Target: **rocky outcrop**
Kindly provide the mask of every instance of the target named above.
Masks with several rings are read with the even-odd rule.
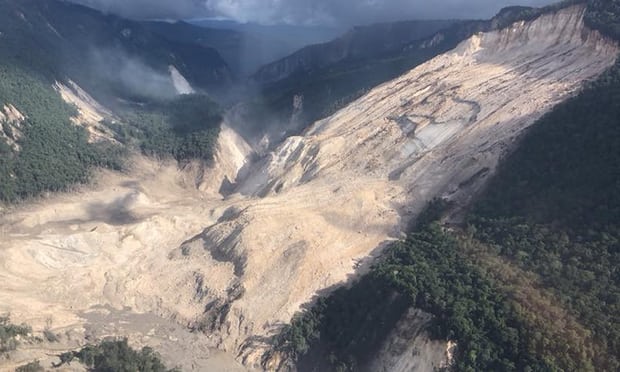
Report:
[[[6,104],[0,111],[0,140],[4,141],[13,151],[20,151],[19,139],[22,137],[22,124],[26,118],[17,108],[10,104]]]
[[[114,116],[111,111],[104,107],[73,81],[69,81],[66,85],[56,81],[54,88],[65,102],[73,106],[77,111],[77,115],[71,118],[73,124],[84,127],[89,135],[89,142],[109,141],[114,142],[114,133],[104,125],[104,119],[112,120]]]
[[[425,329],[431,319],[431,315],[418,310],[410,309],[398,323],[378,353],[368,370],[379,372],[400,372],[423,371],[434,371],[444,369],[451,365],[453,352],[456,344],[452,342],[435,341],[431,340]]]

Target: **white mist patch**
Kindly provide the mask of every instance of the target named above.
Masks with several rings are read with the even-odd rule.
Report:
[[[170,74],[174,87],[179,95],[193,94],[195,91],[191,86],[191,85],[187,80],[178,70],[175,66],[171,65],[169,67]]]
[[[104,48],[102,49],[91,49],[89,56],[89,72],[102,82],[106,86],[114,91],[120,91],[127,95],[143,98],[168,99],[172,98],[178,94],[170,74],[164,69],[157,69],[151,66],[144,60],[136,56],[131,55],[119,48]]]

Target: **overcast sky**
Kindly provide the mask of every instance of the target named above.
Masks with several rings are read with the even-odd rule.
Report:
[[[345,26],[392,20],[412,19],[489,18],[504,6],[515,5],[541,6],[555,2],[548,0],[69,0],[109,12],[135,18],[163,18],[170,19],[212,17],[222,17],[244,22],[255,22],[267,24],[281,23],[296,24],[325,24]]]

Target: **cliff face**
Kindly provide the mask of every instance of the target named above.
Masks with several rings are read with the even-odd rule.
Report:
[[[269,348],[268,338],[319,292],[346,281],[389,241],[400,237],[401,229],[432,197],[442,196],[464,205],[481,186],[519,134],[553,106],[571,96],[586,81],[593,78],[615,62],[619,46],[582,26],[584,7],[574,6],[529,22],[516,23],[507,29],[475,35],[452,50],[377,88],[329,118],[316,122],[303,136],[290,138],[233,184],[233,169],[245,166],[241,158],[213,170],[215,177],[180,174],[173,167],[140,160],[131,175],[104,174],[99,187],[76,195],[59,196],[1,217],[0,273],[0,313],[11,311],[17,321],[26,321],[42,329],[47,316],[54,316],[53,326],[69,333],[88,328],[91,321],[83,314],[93,314],[100,304],[137,313],[151,312],[204,331],[206,336],[191,342],[226,350],[248,366],[259,367],[262,353]],[[248,148],[231,133],[218,154],[246,154]],[[377,366],[439,365],[442,361],[430,360],[422,364],[391,355]],[[225,200],[218,193],[224,176],[230,182]],[[439,343],[432,348],[443,358],[447,346]],[[203,181],[202,194],[193,186]],[[416,345],[426,345],[423,333]],[[136,338],[147,344],[148,338]]]
[[[435,371],[450,366],[456,343],[430,340],[425,328],[432,317],[428,314],[421,311],[412,309],[406,313],[398,323],[388,339],[378,352],[372,364],[368,370],[379,372]]]

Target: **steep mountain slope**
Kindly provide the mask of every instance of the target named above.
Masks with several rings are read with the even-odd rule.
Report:
[[[283,79],[293,74],[310,73],[346,60],[355,61],[372,59],[391,54],[395,51],[401,52],[414,41],[425,39],[440,30],[448,27],[455,22],[449,21],[409,21],[403,22],[380,24],[355,28],[344,35],[327,43],[308,46],[286,57],[262,67],[252,76],[258,83],[269,83]]]
[[[28,67],[49,78],[59,79],[68,76],[84,86],[91,94],[95,94],[102,88],[94,85],[112,85],[111,90],[119,81],[106,81],[126,65],[129,60],[162,75],[168,75],[168,66],[173,65],[195,85],[201,88],[224,86],[230,81],[230,73],[225,63],[215,50],[195,44],[172,43],[150,32],[138,23],[113,16],[106,15],[91,9],[64,1],[30,0],[21,1],[3,0],[0,4],[1,13],[2,51],[4,58],[23,67]],[[115,94],[139,93],[125,87],[115,90]],[[107,64],[113,64],[116,70],[111,69]]]
[[[144,27],[165,39],[177,42],[193,44],[215,49],[220,53],[237,77],[240,77],[248,71],[244,68],[243,53],[247,45],[245,45],[247,36],[233,30],[221,29],[214,29],[203,27],[199,27],[184,21],[173,22],[175,23],[160,21],[146,21],[142,23]],[[254,40],[248,40],[251,44]]]
[[[181,21],[173,23],[165,22],[144,22],[145,26],[168,40],[203,45],[217,50],[239,78],[245,78],[256,72],[258,68],[286,56],[304,46],[332,39],[338,32],[329,28],[282,25],[271,26],[254,24],[239,24],[234,22],[206,21]]]
[[[263,122],[284,123],[273,130],[278,133],[282,131],[295,134],[306,128],[312,122],[330,115],[362,95],[374,86],[394,78],[437,55],[451,49],[474,32],[481,31],[485,22],[414,21],[374,25],[356,28],[339,38],[327,43],[309,46],[285,58],[262,67],[252,78],[258,83],[259,94],[255,102],[249,103],[244,120],[251,123],[257,117],[264,117]],[[432,37],[438,29],[446,29],[438,38]]]
[[[409,22],[391,23],[357,28],[331,42],[307,47],[287,57],[264,66],[254,75],[259,84],[260,95],[255,106],[245,107],[248,112],[243,119],[251,123],[257,117],[265,117],[258,123],[285,123],[281,126],[275,125],[275,133],[285,132],[289,135],[299,133],[312,123],[332,114],[379,84],[399,76],[420,64],[455,47],[462,41],[479,32],[486,32],[504,28],[518,20],[531,20],[543,13],[552,11],[583,0],[570,0],[540,8],[516,6],[504,8],[491,20]],[[281,138],[271,135],[277,141]]]
[[[0,106],[4,115],[0,118],[3,131],[0,146],[3,157],[0,161],[0,202],[14,201],[38,195],[47,191],[59,191],[88,180],[91,168],[100,166],[120,169],[123,150],[137,148],[150,155],[209,159],[221,119],[219,110],[205,91],[215,95],[230,85],[230,71],[216,51],[196,45],[170,42],[150,32],[138,23],[103,14],[90,9],[65,2],[52,0],[1,0],[0,5]],[[179,95],[197,93],[190,99]]]
[[[454,370],[552,370],[615,371],[619,369],[618,346],[620,340],[618,256],[618,225],[620,209],[618,194],[620,161],[618,154],[620,67],[617,60],[615,65],[571,99],[557,106],[524,135],[517,149],[504,160],[499,172],[470,211],[453,210],[444,202],[433,202],[411,227],[408,237],[391,246],[368,274],[348,289],[341,289],[297,317],[278,339],[279,349],[293,357],[304,354],[297,365],[300,370],[356,370],[369,365],[369,370],[406,371],[425,362],[429,344],[419,333],[420,324],[429,315],[410,316],[421,309],[435,315],[426,326],[434,340],[450,340],[446,352]],[[616,40],[620,39],[620,1],[590,1],[585,18],[586,24]]]
[[[314,124],[302,137],[291,137],[254,167],[245,167],[248,146],[229,129],[220,139],[215,158],[235,160],[210,170],[191,165],[182,173],[173,165],[141,160],[128,176],[107,172],[99,178],[99,186],[76,194],[62,195],[2,215],[0,251],[0,312],[10,311],[17,321],[26,321],[42,331],[48,317],[53,317],[53,329],[79,341],[108,312],[100,306],[141,314],[154,313],[206,333],[191,344],[196,347],[219,347],[251,367],[279,364],[278,355],[263,359],[282,325],[317,294],[343,283],[389,242],[400,237],[402,228],[435,196],[443,196],[459,204],[466,205],[522,131],[616,61],[618,44],[583,26],[584,6],[573,6],[495,31],[476,34],[452,50],[375,89],[336,114]],[[138,330],[131,334],[136,343],[149,343],[148,336]],[[434,345],[435,355],[443,356],[443,345]],[[196,362],[197,355],[184,355],[189,364]],[[223,188],[231,196],[222,199]],[[439,359],[425,365],[440,365]]]

